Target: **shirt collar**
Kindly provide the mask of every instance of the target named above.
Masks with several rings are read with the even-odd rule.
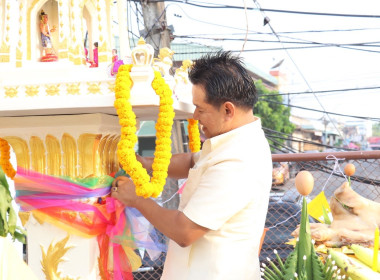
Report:
[[[217,136],[215,136],[211,138],[206,140],[203,145],[202,151],[208,153],[222,145],[226,142],[232,137],[236,136],[245,138],[248,134],[254,133],[257,131],[261,130],[261,120],[259,117],[255,117],[255,120],[252,122],[232,130]]]

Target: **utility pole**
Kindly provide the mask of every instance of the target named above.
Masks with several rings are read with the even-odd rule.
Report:
[[[167,47],[170,48],[170,31],[168,27],[166,16],[165,2],[157,2],[149,0],[141,0],[141,3],[145,30],[144,35],[146,43],[150,44],[154,49],[154,56],[157,57],[160,49]],[[179,190],[178,181],[168,177],[163,192],[161,196],[162,202],[166,202],[163,206],[170,209],[177,209],[179,204],[179,195],[172,196]],[[175,119],[172,130],[172,153],[183,153],[184,151],[183,139],[181,131],[181,122]]]
[[[144,33],[145,40],[148,44],[152,45],[155,51],[155,56],[157,56],[160,49],[166,47],[170,48],[170,31],[167,24],[165,5],[165,2],[157,2],[149,0],[142,0],[141,3],[143,15],[145,30],[145,35]]]

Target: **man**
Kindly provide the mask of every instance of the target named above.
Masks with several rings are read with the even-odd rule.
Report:
[[[188,179],[182,194],[178,211],[162,208],[152,200],[136,196],[133,182],[129,179],[120,177],[114,181],[112,195],[127,206],[137,208],[155,227],[170,239],[162,280],[173,280],[190,279],[199,280],[224,279],[253,280],[260,279],[259,262],[258,258],[260,241],[264,226],[268,204],[272,178],[272,166],[270,149],[261,127],[260,119],[253,115],[253,106],[257,99],[254,83],[239,59],[228,52],[219,52],[215,54],[210,54],[196,61],[190,70],[189,77],[193,85],[192,91],[195,108],[193,118],[198,120],[207,139],[203,145],[202,151],[194,154],[181,154],[173,155],[169,167],[168,173],[170,177]],[[153,159],[138,157],[144,167],[150,171]]]

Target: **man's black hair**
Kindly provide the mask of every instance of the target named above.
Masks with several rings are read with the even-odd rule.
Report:
[[[192,84],[202,86],[206,93],[206,102],[216,107],[218,107],[228,101],[239,107],[249,109],[253,109],[254,104],[257,102],[257,94],[253,79],[249,74],[240,57],[234,56],[228,51],[217,51],[219,52],[207,54],[195,61],[189,72],[189,78]]]

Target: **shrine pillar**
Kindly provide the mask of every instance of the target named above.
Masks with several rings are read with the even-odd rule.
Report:
[[[97,14],[97,20],[99,38],[98,45],[99,45],[98,50],[98,57],[99,67],[101,67],[101,65],[105,66],[111,62],[111,53],[108,34],[109,21],[107,15],[107,10],[109,10],[110,9],[109,2],[106,2],[106,0],[97,0],[96,2]]]
[[[18,30],[18,36],[16,48],[16,67],[22,67],[23,61],[24,61],[26,56],[25,52],[26,48],[26,42],[27,38],[25,30],[26,32],[27,28],[26,26],[27,10],[27,0],[20,0],[19,3],[19,18],[18,23],[19,21]]]
[[[75,66],[83,64],[84,52],[83,40],[84,36],[82,26],[82,13],[84,4],[83,1],[70,1],[70,24],[71,30],[70,37],[69,60],[73,62]]]
[[[0,63],[6,63],[10,62],[10,48],[11,44],[10,40],[11,18],[11,9],[12,5],[16,4],[16,2],[11,0],[4,0],[6,1],[1,1],[0,8],[0,19],[4,18],[4,23],[0,30],[2,35],[2,37],[0,34]]]
[[[59,30],[58,56],[59,60],[63,61],[67,61],[68,60],[69,46],[70,22],[69,7],[69,0],[59,0],[58,3],[59,26],[58,30]]]

